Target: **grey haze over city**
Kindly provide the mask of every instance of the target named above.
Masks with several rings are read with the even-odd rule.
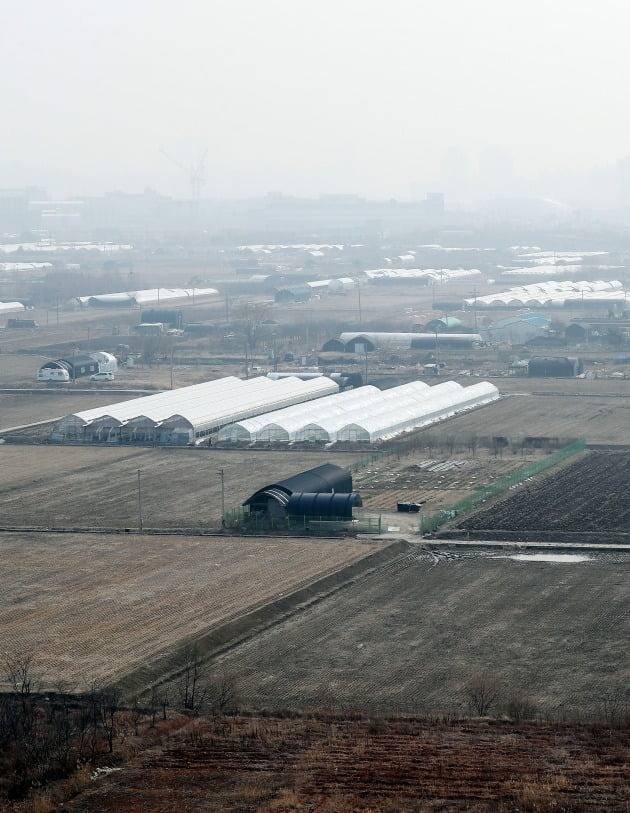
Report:
[[[2,187],[39,186],[55,197],[99,195],[115,189],[138,193],[147,188],[176,197],[191,196],[187,167],[198,162],[206,150],[202,198],[254,198],[272,192],[308,197],[337,193],[353,193],[372,199],[418,200],[431,191],[445,192],[451,205],[475,203],[495,198],[548,198],[573,207],[612,210],[630,206],[630,108],[627,97],[630,56],[626,41],[629,10],[622,0],[593,3],[488,0],[421,3],[416,0],[318,0],[254,0],[97,2],[10,0],[3,7],[0,60],[3,125],[0,132],[0,178]]]

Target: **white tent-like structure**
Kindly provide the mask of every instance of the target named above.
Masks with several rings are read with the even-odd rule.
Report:
[[[182,303],[191,302],[217,296],[219,292],[214,288],[175,288],[163,288],[149,289],[76,297],[76,301],[83,306],[125,306],[134,307],[178,302]]]
[[[577,281],[547,281],[523,286],[515,287],[503,292],[466,299],[465,304],[469,307],[481,308],[546,307],[563,307],[567,302],[576,301],[597,301],[601,300],[625,302],[627,297],[621,282],[617,280],[607,281],[589,281],[585,280]]]
[[[12,313],[26,310],[25,306],[19,302],[14,301],[10,302],[0,302],[0,315],[7,313]]]
[[[51,440],[59,442],[98,442],[121,443],[148,442],[166,445],[183,445],[199,443],[225,425],[266,412],[337,393],[338,385],[330,379],[323,377],[306,381],[289,377],[276,382],[263,376],[243,381],[234,376],[79,412],[68,415],[56,422],[51,432]]]
[[[481,276],[481,271],[477,269],[449,268],[431,269],[405,268],[381,268],[363,271],[364,276],[369,280],[389,280],[393,281],[404,280],[424,280],[429,284],[439,283],[477,277]],[[397,259],[405,258],[412,255],[403,255]]]
[[[435,332],[428,333],[406,332],[379,332],[367,331],[365,332],[342,332],[337,340],[345,346],[345,352],[357,352],[362,353],[383,348],[406,349],[425,347],[433,347],[438,343],[442,346],[470,347],[482,341],[481,335],[477,333],[440,333],[438,339]]]
[[[493,384],[484,381],[465,388],[455,381],[447,381],[431,387],[424,382],[415,381],[401,386],[382,391],[370,385],[319,399],[316,404],[303,404],[225,426],[218,433],[217,442],[247,443],[260,442],[282,443],[301,442],[373,442],[433,423],[462,411],[486,404],[499,398],[499,392]]]

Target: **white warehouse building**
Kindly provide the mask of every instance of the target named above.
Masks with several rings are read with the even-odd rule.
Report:
[[[425,426],[465,410],[486,404],[500,397],[497,388],[489,382],[480,382],[467,388],[451,380],[434,386],[417,381],[382,391],[370,385],[319,399],[314,410],[314,404],[303,404],[264,414],[223,427],[216,438],[220,442],[246,443],[261,442],[373,442],[389,438],[407,431]]]
[[[338,384],[324,377],[304,381],[290,377],[275,382],[263,376],[243,381],[233,376],[221,379],[113,404],[67,415],[55,423],[51,432],[51,441],[61,442],[152,443],[166,445],[187,445],[199,443],[225,425],[276,409],[283,408],[339,392]]]

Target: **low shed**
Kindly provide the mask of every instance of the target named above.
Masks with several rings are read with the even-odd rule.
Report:
[[[529,376],[534,377],[575,377],[583,372],[583,366],[582,362],[579,358],[571,357],[549,356],[536,356],[529,359],[528,372]]]

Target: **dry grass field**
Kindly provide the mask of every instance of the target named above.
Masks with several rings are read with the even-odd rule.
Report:
[[[122,770],[104,775],[64,805],[64,810],[88,813],[160,813],[167,810],[284,813],[297,811],[411,813],[426,811],[497,811],[627,811],[629,800],[625,771],[629,754],[628,730],[600,730],[582,726],[517,724],[497,721],[352,720],[320,716],[289,719],[241,716],[195,721],[170,734],[167,744],[159,744],[160,729],[146,734],[149,746],[144,753],[125,763]]]
[[[335,710],[364,709],[411,713],[446,710],[467,713],[465,686],[473,674],[486,671],[497,678],[504,697],[522,692],[536,709],[596,714],[608,692],[628,684],[627,642],[630,634],[627,595],[630,555],[592,555],[591,561],[571,563],[511,559],[508,553],[495,557],[470,551],[456,554],[425,552],[420,548],[357,581],[343,590],[219,658],[217,667],[238,675],[243,701],[254,707],[327,708]]]
[[[135,668],[157,662],[185,639],[192,640],[228,619],[348,563],[361,559],[377,547],[366,542],[247,538],[8,533],[0,535],[3,569],[3,590],[0,599],[0,652],[31,653],[36,682],[46,690],[62,684],[84,692],[93,680],[100,684],[122,678]]]
[[[0,444],[0,463],[2,478],[0,482],[1,524],[7,527],[46,527],[115,528],[138,527],[137,471],[141,470],[141,496],[145,528],[182,528],[217,527],[221,517],[221,485],[219,470],[224,472],[226,509],[238,506],[258,488],[309,468],[328,462],[346,465],[359,458],[360,454],[290,451],[270,452],[226,451],[204,448],[199,449],[133,448],[92,448],[88,446],[22,445]]]

